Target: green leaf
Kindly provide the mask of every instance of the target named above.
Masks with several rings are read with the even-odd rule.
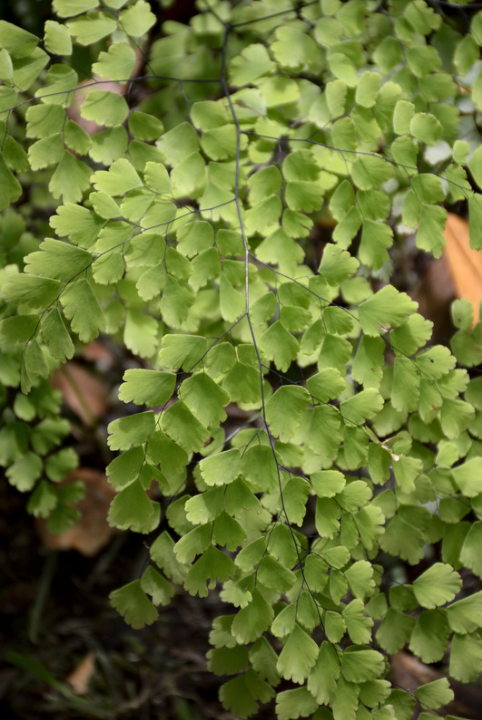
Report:
[[[126,315],[124,331],[124,342],[127,348],[139,356],[145,358],[150,358],[156,350],[158,339],[158,324],[155,318],[151,316],[143,314],[140,310],[129,309]]]
[[[78,467],[79,460],[75,451],[71,448],[64,448],[59,451],[51,455],[46,459],[45,466],[45,471],[48,478],[54,482],[59,482],[63,480],[68,473],[74,470]]]
[[[447,648],[450,631],[444,611],[439,609],[435,610],[427,610],[422,612],[417,619],[412,634],[409,647],[411,651],[425,663],[431,663],[439,661],[443,656]]]
[[[351,647],[346,648],[342,656],[341,663],[341,673],[345,679],[350,682],[357,683],[364,682],[375,679],[384,671],[385,663],[384,657],[378,652],[374,650],[355,645]]]
[[[38,375],[45,378],[49,377],[50,371],[46,359],[40,347],[36,338],[33,338],[27,345],[25,349],[24,356],[25,369],[27,373],[27,376],[32,375]],[[22,388],[22,392],[28,392]]]
[[[393,377],[391,399],[393,407],[400,412],[405,412],[414,411],[418,408],[420,392],[420,374],[418,368],[409,358],[403,357],[396,357],[394,363]]]
[[[282,593],[288,591],[295,583],[297,578],[295,574],[286,568],[273,557],[270,555],[265,555],[262,559],[258,566],[257,576],[262,584],[268,588]]]
[[[370,220],[364,220],[362,227],[362,234],[359,253],[360,260],[367,265],[375,269],[380,269],[389,258],[386,249],[390,247],[393,243],[393,233],[390,227],[384,223]]]
[[[53,8],[55,13],[61,17],[68,17],[80,14],[97,7],[95,0],[53,0]]]
[[[482,592],[477,592],[450,605],[447,609],[447,616],[451,629],[455,632],[461,634],[471,633],[482,627]]]
[[[393,174],[392,166],[387,162],[378,156],[365,156],[357,159],[353,164],[351,173],[354,183],[362,190],[370,190],[379,187],[385,182],[391,178]]]
[[[277,694],[276,701],[276,715],[279,720],[289,720],[293,718],[306,717],[314,712],[318,706],[316,701],[304,686],[296,689],[282,691]],[[317,713],[315,717],[318,719]]]
[[[208,669],[218,675],[233,674],[241,670],[245,669],[248,663],[248,651],[246,646],[238,646],[234,648],[220,648],[211,650],[207,653],[208,663]]]
[[[247,672],[234,678],[220,687],[219,696],[225,708],[241,718],[248,718],[257,711],[259,706],[258,701],[267,702],[274,694],[272,688],[258,676],[251,667]]]
[[[352,366],[352,374],[354,379],[366,387],[371,387],[378,388],[382,379],[384,358],[384,350],[385,346],[381,338],[374,338],[364,335],[361,339]]]
[[[224,501],[224,492],[222,488],[215,488],[193,497],[185,503],[186,518],[194,525],[202,525],[213,521],[223,513]]]
[[[113,607],[124,617],[125,621],[135,629],[140,629],[155,622],[158,616],[157,610],[142,589],[140,580],[136,580],[113,592],[108,596]]]
[[[422,607],[431,608],[439,607],[452,600],[461,588],[462,582],[458,574],[448,565],[441,563],[436,563],[415,580],[413,584],[413,590],[418,601]]]
[[[358,561],[345,571],[345,575],[352,593],[357,598],[362,600],[372,595],[375,589],[375,582],[373,578],[374,568],[368,561]]]
[[[92,182],[96,190],[104,192],[111,196],[122,195],[134,189],[142,186],[142,182],[134,168],[128,160],[123,158],[114,162],[111,166],[108,171],[98,171],[93,174],[92,178]]]
[[[482,665],[482,639],[478,633],[464,635],[454,634],[451,645],[449,672],[451,677],[461,682],[465,683],[474,682],[480,674]]]
[[[267,680],[270,684],[274,686],[278,685],[280,681],[280,677],[276,669],[277,656],[273,649],[265,637],[261,636],[252,646],[249,651],[249,659],[253,668],[261,678]]]
[[[55,302],[60,293],[60,283],[51,279],[21,274],[15,274],[8,278],[0,291],[2,298],[8,301],[34,309],[45,309]]]
[[[357,85],[355,97],[357,104],[367,108],[371,107],[375,104],[382,79],[382,76],[378,73],[365,71],[360,77]]]
[[[143,141],[152,141],[157,139],[161,134],[163,130],[163,123],[157,118],[151,114],[135,111],[129,115],[128,122],[129,132],[137,139]],[[122,49],[122,53],[127,56],[126,51]],[[118,45],[113,45],[110,50],[115,47]],[[125,62],[127,65],[127,58],[126,56]],[[115,54],[119,54],[118,50]]]
[[[5,80],[12,80],[13,76],[13,70],[12,61],[10,56],[6,50],[3,47],[0,51],[0,79]]]
[[[23,150],[19,143],[10,136],[8,136],[5,141],[3,149],[3,153],[6,164],[9,168],[18,172],[29,172],[30,166],[27,153]]]
[[[249,235],[251,235],[257,232],[267,236],[269,232],[278,221],[282,210],[282,204],[278,195],[272,195],[258,203],[246,212],[246,229]]]
[[[114,92],[93,89],[89,91],[81,107],[81,114],[85,119],[95,121],[100,125],[113,126],[123,122],[127,118],[128,112],[128,107],[126,102],[122,96]]]
[[[64,149],[60,133],[37,141],[29,147],[28,156],[30,165],[33,170],[44,168],[59,162],[64,152]]]
[[[318,497],[326,497],[330,498],[333,497],[342,491],[346,483],[345,477],[339,471],[331,470],[316,472],[311,475],[311,483]]]
[[[90,187],[90,181],[91,171],[89,167],[69,152],[65,151],[51,179],[48,187],[50,191],[55,198],[62,198],[64,203],[75,203],[80,201],[84,192]]]
[[[346,386],[345,380],[339,371],[335,368],[327,368],[308,379],[306,385],[307,389],[314,399],[320,402],[325,402],[339,396]]]
[[[405,100],[399,100],[395,107],[393,118],[393,127],[396,134],[402,135],[408,132],[410,128],[410,122],[415,113],[415,108],[414,104]]]
[[[159,355],[161,366],[169,370],[177,370],[180,368],[189,372],[193,370],[200,360],[206,354],[207,348],[207,343],[206,338],[194,335],[165,335],[162,340],[161,350]]]
[[[472,525],[465,539],[460,555],[460,560],[464,565],[465,567],[470,568],[478,577],[482,576],[482,564],[480,554],[477,549],[479,546],[480,539],[482,538],[482,522],[475,522]]]
[[[197,373],[183,382],[179,390],[179,396],[200,422],[207,427],[218,425],[226,419],[226,413],[223,409],[230,401],[228,393],[217,385],[207,373]]]
[[[114,32],[117,28],[117,22],[111,17],[99,12],[92,12],[69,21],[67,26],[71,35],[75,37],[80,45],[87,46],[95,43]],[[76,10],[73,14],[77,14]]]
[[[168,533],[165,530],[154,542],[151,546],[150,553],[152,559],[172,581],[179,584],[183,582],[188,571],[188,567],[178,562],[174,553],[174,542]]]
[[[187,317],[188,312],[195,299],[195,293],[184,281],[176,278],[171,275],[167,275],[166,284],[162,296],[160,307],[163,319],[167,324],[174,328],[180,327]]]
[[[376,639],[380,646],[389,654],[394,654],[400,650],[409,642],[415,623],[415,618],[392,607],[389,608],[376,633]]]
[[[329,466],[338,452],[338,448],[341,440],[341,435],[340,428],[341,422],[340,417],[331,406],[325,405],[307,409],[303,415],[299,426],[293,439],[295,443],[303,439],[306,444],[320,459],[323,467]]]
[[[5,473],[8,479],[10,484],[17,488],[21,492],[26,492],[32,490],[36,482],[40,477],[42,473],[42,461],[40,457],[33,452],[27,451],[12,464],[7,469]]]
[[[482,458],[478,457],[474,457],[453,469],[452,473],[456,483],[465,497],[474,497],[482,493],[481,479],[482,462]]]
[[[78,75],[73,69],[63,64],[54,64],[49,67],[46,79],[46,86],[39,89],[36,93],[36,97],[42,98],[43,102],[50,104],[61,104],[67,107],[71,104],[73,98],[72,92],[76,87],[78,83]]]
[[[16,202],[22,194],[22,188],[20,184],[8,167],[2,154],[0,156],[0,182],[2,189],[2,193],[0,199],[0,210],[3,210],[9,206],[12,202]]]
[[[259,347],[268,359],[273,361],[276,367],[283,372],[287,370],[294,359],[295,359],[299,349],[299,344],[292,334],[287,331],[280,321],[276,321],[259,339]]]
[[[135,447],[114,459],[106,468],[106,473],[110,483],[115,489],[120,490],[138,477],[144,462],[144,453],[142,447]]]
[[[92,146],[92,139],[78,124],[71,120],[68,120],[64,129],[64,141],[67,146],[79,154],[86,154]],[[57,107],[56,105],[46,107]]]
[[[330,200],[330,204],[329,205],[331,213],[336,220],[341,221],[353,206],[355,202],[355,193],[352,184],[345,178],[337,187]],[[327,262],[330,258],[330,254],[331,246],[329,245],[325,247],[323,258],[328,249]]]
[[[216,454],[202,460],[200,464],[200,468],[201,474],[207,485],[211,486],[216,485],[227,485],[236,479],[240,471],[240,461],[241,457],[238,449],[232,449],[227,451]]]
[[[355,714],[358,706],[358,702],[359,688],[358,684],[349,683],[341,676],[337,684],[337,688],[332,702],[333,716],[337,720],[355,720],[356,716]]]
[[[359,264],[357,260],[351,256],[348,252],[333,244],[328,244],[324,247],[322,259],[319,268],[319,272],[331,285],[336,286],[355,274]],[[351,189],[351,184],[347,186]]]
[[[233,635],[238,643],[243,643],[254,642],[270,626],[274,616],[274,611],[255,587],[252,593],[253,597],[251,602],[244,608],[240,610],[234,618],[231,630]]]
[[[383,408],[383,399],[376,389],[370,388],[358,393],[352,397],[344,401],[340,405],[340,412],[345,421],[357,425],[361,425],[368,419],[373,419],[378,412]]]
[[[159,503],[151,501],[145,491],[140,480],[136,480],[120,491],[114,498],[111,503],[108,516],[109,524],[120,529],[131,529],[132,531],[146,534],[156,529],[160,520],[160,508]]]
[[[340,526],[339,519],[340,515],[340,511],[334,499],[322,497],[317,499],[315,519],[315,525],[320,537],[332,538],[338,533]]]
[[[250,192],[249,199],[251,204],[253,205],[268,197],[273,194],[277,193],[281,186],[281,173],[274,165],[261,170],[250,176],[248,181],[248,185]]]
[[[194,128],[190,123],[185,122],[178,125],[176,127],[162,135],[157,144],[162,153],[165,157],[167,163],[172,167],[177,165],[188,156],[197,151],[199,146],[198,137]]]
[[[360,211],[357,207],[352,207],[351,209],[335,229],[333,235],[333,239],[338,243],[348,248],[351,242],[357,233],[362,223],[362,217]]]
[[[147,594],[151,595],[154,605],[168,605],[170,602],[174,594],[174,589],[170,583],[156,570],[150,565],[143,574],[140,581],[142,590]]]
[[[416,113],[410,123],[410,133],[417,139],[428,145],[434,145],[443,133],[443,129],[442,126],[435,116],[427,113]]]
[[[326,704],[330,703],[336,690],[337,680],[340,674],[340,670],[339,659],[334,646],[324,640],[319,649],[318,657],[309,674],[307,686],[310,692],[319,704]]]
[[[318,655],[318,647],[314,641],[310,638],[300,626],[296,623],[293,630],[290,634],[278,658],[277,667],[278,672],[286,679],[300,684],[308,677],[310,670],[316,662]]]
[[[124,402],[133,402],[138,405],[146,405],[150,407],[164,404],[170,399],[174,391],[176,383],[176,375],[171,373],[161,372],[155,370],[135,369],[131,369],[124,372],[123,381],[119,389],[119,398]]]
[[[386,529],[384,534],[380,539],[380,546],[387,552],[393,555],[407,560],[412,564],[416,564],[423,556],[423,547],[425,543],[424,534],[428,527],[430,520],[430,515],[425,508],[418,508],[414,506],[401,505],[395,517],[391,520]]]
[[[152,13],[150,4],[144,0],[138,0],[135,4],[131,5],[120,13],[119,24],[122,29],[131,36],[138,38],[145,34],[156,22],[156,16]]]
[[[25,261],[26,265],[25,272],[35,275],[46,277],[68,282],[87,269],[92,261],[91,255],[86,251],[64,242],[48,238],[39,245],[39,251],[31,253],[25,257]]]
[[[93,64],[92,69],[94,73],[102,78],[114,81],[128,80],[130,78],[135,66],[136,61],[136,57],[134,49],[126,43],[119,42],[111,45],[107,52],[100,52],[97,62]],[[151,137],[146,138],[142,137],[138,139],[156,139]],[[129,127],[132,122],[129,118]],[[159,133],[154,137],[158,137]]]
[[[411,300],[406,293],[399,293],[393,286],[387,285],[371,297],[360,304],[359,309],[359,315],[360,323],[364,332],[373,336],[379,335],[390,326],[397,327],[403,324],[411,313],[415,312],[418,304]]]
[[[234,573],[235,567],[233,562],[230,558],[215,547],[212,544],[193,565],[186,576],[184,584],[186,589],[192,595],[198,595],[205,598],[208,594],[208,588],[206,584],[209,580],[209,589],[213,589],[216,585],[216,582],[223,582],[229,579]]]
[[[477,194],[472,194],[468,196],[469,216],[470,246],[475,249],[482,249],[482,232],[481,228],[482,218],[482,197]],[[481,177],[481,183],[482,181],[482,175]]]
[[[276,491],[279,486],[279,480],[278,475],[279,469],[274,456],[272,448],[262,445],[255,445],[247,450],[243,456],[242,473],[246,481],[254,486],[255,491],[272,492]]]
[[[116,420],[110,423],[107,429],[110,436],[108,439],[108,444],[111,450],[128,450],[132,447],[136,447],[148,441],[155,431],[155,421],[153,412],[149,411]]]
[[[214,240],[214,232],[212,224],[204,221],[191,223],[178,229],[178,243],[177,248],[180,253],[190,258],[212,247]]]
[[[45,24],[44,44],[46,49],[53,54],[58,55],[70,55],[72,52],[72,45],[70,36],[67,27],[55,21],[49,20]]]
[[[440,678],[440,679],[418,687],[416,691],[417,697],[420,703],[424,709],[436,709],[449,704],[454,698],[454,694],[450,687],[449,682],[447,678]]]
[[[40,517],[47,518],[56,506],[58,501],[57,494],[51,484],[46,481],[42,480],[37,486],[31,495],[27,507],[27,511],[35,517]]]
[[[432,205],[423,205],[420,212],[419,227],[416,237],[417,246],[421,249],[431,252],[437,258],[441,256],[445,243],[445,238],[443,234],[447,218],[447,212],[444,208]]]
[[[161,420],[162,428],[170,437],[189,453],[193,451],[199,451],[202,447],[205,441],[209,438],[209,434],[205,428],[183,402],[178,401],[163,412]]]
[[[269,72],[274,65],[265,47],[261,44],[253,43],[242,50],[240,54],[232,59],[229,65],[229,74],[230,82],[234,85],[241,86],[254,83]]]
[[[70,320],[72,329],[79,337],[82,342],[88,342],[98,336],[99,330],[104,329],[104,316],[96,298],[86,278],[82,278],[67,286],[61,296],[60,299],[64,309],[64,315]]]
[[[50,223],[58,236],[69,236],[75,244],[85,248],[91,247],[104,223],[103,219],[96,217],[93,213],[86,209],[79,206],[69,203],[58,208],[57,215],[51,217]]]
[[[0,47],[5,48],[12,58],[24,58],[32,55],[37,45],[39,40],[36,36],[17,26],[4,20],[0,20]]]

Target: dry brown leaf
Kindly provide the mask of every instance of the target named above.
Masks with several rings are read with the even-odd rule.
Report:
[[[76,693],[83,695],[87,693],[89,683],[95,671],[95,653],[91,652],[88,652],[77,666],[67,678],[67,682]]]
[[[109,541],[116,530],[108,525],[107,516],[110,502],[117,493],[108,482],[104,472],[89,468],[80,468],[68,474],[61,484],[65,484],[81,480],[85,485],[85,495],[82,501],[77,506],[82,515],[81,519],[64,533],[59,535],[48,532],[45,520],[37,520],[37,528],[42,542],[49,550],[76,550],[87,557],[95,556]]]
[[[91,427],[96,425],[98,420],[105,414],[107,406],[108,388],[84,368],[74,362],[68,362],[53,374],[51,381],[52,386],[60,390],[68,407],[80,418],[84,425]]]
[[[482,252],[470,248],[469,235],[469,225],[467,221],[449,212],[444,234],[446,239],[446,245],[444,253],[455,287],[457,297],[469,300],[473,306],[474,316],[474,324],[479,321],[479,305],[482,298]]]
[[[103,369],[110,369],[115,365],[116,359],[113,354],[105,345],[105,344],[99,341],[95,341],[90,343],[83,348],[81,352],[83,358],[89,362],[95,363],[98,368]]]

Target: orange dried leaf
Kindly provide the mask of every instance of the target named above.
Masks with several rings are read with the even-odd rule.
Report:
[[[473,307],[474,313],[474,325],[479,319],[479,305],[482,298],[482,252],[472,249],[469,240],[469,222],[453,214],[449,213],[444,233],[446,240],[446,246],[444,252],[456,290],[457,297],[469,300]]]
[[[107,521],[107,515],[111,501],[117,493],[108,482],[104,473],[90,468],[80,468],[67,475],[62,484],[81,480],[85,485],[85,496],[77,506],[82,515],[79,521],[64,533],[57,535],[50,533],[47,529],[45,521],[37,520],[37,528],[42,542],[49,550],[76,550],[87,557],[95,556],[109,541],[116,531],[110,527]]]
[[[73,362],[67,362],[62,368],[54,373],[51,384],[62,392],[66,405],[75,413],[86,426],[95,426],[100,418],[104,415],[107,405],[108,388],[104,385],[93,375],[81,366]]]
[[[91,652],[88,652],[77,666],[67,678],[67,682],[74,691],[75,692],[82,695],[87,693],[89,684],[95,670],[95,653]]]

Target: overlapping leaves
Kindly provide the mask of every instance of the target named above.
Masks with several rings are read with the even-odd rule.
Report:
[[[439,662],[450,646],[450,673],[458,680],[471,681],[482,668],[479,593],[460,598],[462,566],[481,577],[480,386],[455,364],[477,364],[481,328],[462,318],[451,348],[426,346],[432,330],[412,299],[389,284],[393,246],[413,231],[417,248],[440,256],[444,244],[445,202],[468,200],[473,248],[482,248],[480,144],[471,116],[482,110],[479,49],[482,39],[482,15],[475,12],[469,33],[461,39],[426,1],[410,0],[383,14],[364,1],[324,0],[294,9],[292,2],[210,3],[185,26],[166,25],[149,58],[149,99],[136,96],[139,39],[157,22],[147,2],[54,0],[58,20],[47,21],[43,51],[34,35],[0,22],[0,113],[11,112],[20,91],[32,93],[26,116],[27,154],[5,124],[0,169],[3,207],[19,200],[26,171],[51,173],[49,191],[61,203],[49,223],[57,236],[29,246],[23,263],[12,253],[8,222],[2,226],[1,340],[0,379],[17,394],[0,430],[0,461],[10,482],[24,492],[33,491],[29,505],[37,516],[67,505],[51,485],[75,465],[72,455],[53,450],[69,430],[64,422],[45,410],[46,381],[56,364],[74,356],[75,343],[90,343],[101,331],[113,335],[134,357],[119,389],[120,400],[141,408],[110,423],[108,447],[119,454],[106,469],[117,492],[108,517],[113,526],[146,534],[161,529],[150,550],[154,565],[111,597],[113,604],[135,628],[153,622],[178,583],[203,598],[217,585],[233,613],[214,620],[209,664],[214,673],[236,675],[222,686],[220,697],[227,711],[248,718],[273,697],[282,678],[300,686],[276,694],[277,717],[404,718],[413,706],[388,686],[384,656],[373,647],[372,626],[377,619],[376,643],[388,654],[407,646],[425,662]],[[443,558],[402,586],[386,571],[382,592],[378,551],[415,565],[441,540]],[[66,113],[76,93],[78,76],[64,61],[75,45],[90,49],[96,80],[89,84],[78,114]],[[444,681],[420,687],[417,700],[430,711],[451,701]],[[322,250],[315,247],[319,227],[334,227]],[[459,90],[473,87],[473,105]],[[470,525],[464,518],[471,510],[478,520]],[[468,142],[458,139],[459,123]]]

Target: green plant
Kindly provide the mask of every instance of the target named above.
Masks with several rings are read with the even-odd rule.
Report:
[[[448,658],[450,676],[465,683],[476,679],[482,668],[482,591],[462,590],[462,568],[481,578],[482,472],[481,379],[466,370],[482,363],[481,323],[472,328],[471,306],[462,300],[455,304],[453,349],[429,345],[432,324],[416,313],[416,303],[389,283],[392,248],[401,248],[413,233],[417,249],[441,256],[448,205],[468,206],[472,247],[482,248],[482,150],[480,145],[482,13],[422,0],[364,1],[202,0],[188,25],[167,21],[158,40],[145,40],[158,19],[146,0],[53,0],[57,19],[47,21],[43,39],[0,21],[1,202],[6,211],[2,226],[0,377],[4,385],[0,459],[12,484],[31,493],[27,508],[58,530],[73,520],[80,487],[55,485],[77,463],[73,450],[59,447],[70,429],[48,380],[52,370],[101,333],[110,334],[139,360],[137,368],[127,370],[118,394],[141,410],[110,423],[108,446],[119,454],[106,468],[117,494],[110,509],[110,524],[140,533],[161,532],[150,547],[152,566],[111,596],[112,603],[135,629],[154,622],[178,585],[203,598],[217,586],[230,611],[213,622],[209,670],[235,676],[222,686],[219,699],[235,716],[250,717],[275,696],[279,720],[310,716],[319,720],[409,719],[418,700],[423,710],[438,709],[453,697],[447,680],[426,684],[414,695],[390,686],[387,657],[406,645],[427,664]],[[393,557],[413,566],[413,582],[393,571]],[[227,419],[226,406],[239,408],[243,422]],[[56,200],[60,203],[45,229],[45,214]],[[30,231],[50,235],[39,245]],[[75,103],[81,77],[85,99]],[[158,496],[146,494],[154,480]]]

